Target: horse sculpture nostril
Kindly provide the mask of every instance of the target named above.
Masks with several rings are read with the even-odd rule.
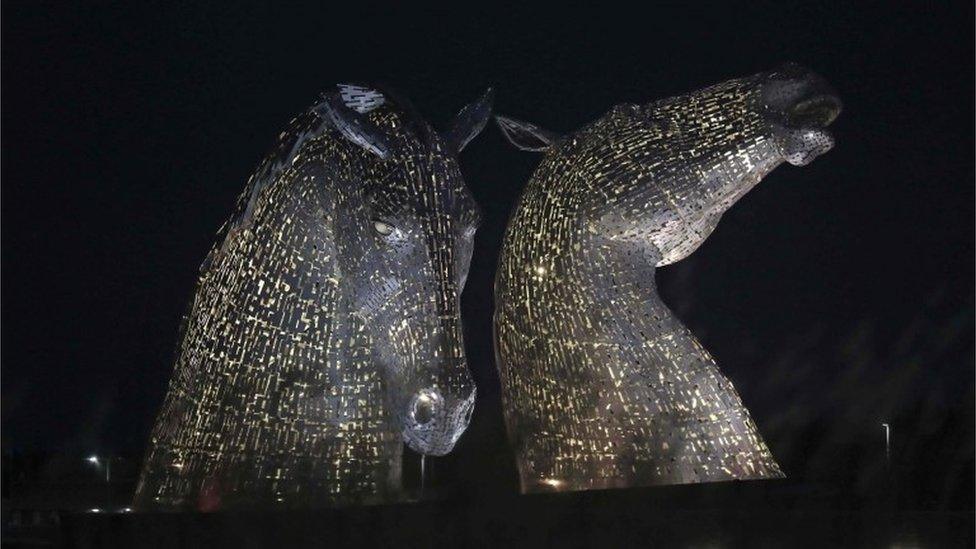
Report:
[[[789,63],[776,70],[766,74],[762,81],[762,97],[766,108],[778,122],[790,127],[825,127],[832,123],[842,109],[842,104],[836,93],[823,77],[797,64]]]
[[[826,94],[816,96],[797,102],[787,111],[787,120],[789,125],[795,127],[808,126],[825,127],[831,124],[839,114],[841,110],[840,101],[834,96]]]
[[[436,412],[436,407],[439,401],[439,395],[431,391],[425,390],[418,393],[415,397],[410,410],[410,415],[417,427],[425,427],[435,418]]]
[[[413,416],[418,425],[425,425],[433,419],[433,407],[429,400],[422,399],[417,401],[414,407]]]

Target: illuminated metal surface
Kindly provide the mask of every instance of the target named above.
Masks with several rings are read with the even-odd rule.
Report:
[[[400,465],[403,442],[422,454],[441,455],[449,452],[468,424],[476,392],[465,362],[458,300],[467,275],[480,214],[459,172],[456,153],[482,129],[490,113],[491,92],[463,110],[442,138],[406,104],[379,90],[343,84],[289,124],[273,153],[259,166],[201,268],[200,279],[182,328],[173,378],[155,427],[135,498],[138,507],[215,509],[231,506],[293,506],[381,501],[400,498]]]
[[[523,491],[554,491],[779,477],[783,475],[731,383],[719,371],[713,359],[657,296],[654,268],[676,262],[693,252],[709,236],[724,212],[781,162],[804,165],[834,144],[825,128],[839,112],[839,102],[821,78],[794,64],[765,74],[733,80],[690,94],[643,105],[618,105],[598,120],[563,138],[513,118],[497,117],[505,136],[521,149],[546,151],[509,223],[496,280],[495,338],[508,432],[516,452]]]

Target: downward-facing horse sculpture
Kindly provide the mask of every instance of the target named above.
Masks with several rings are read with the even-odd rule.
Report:
[[[655,268],[686,258],[706,239],[726,210],[783,161],[802,166],[834,144],[826,129],[840,110],[839,101],[820,77],[793,64],[774,71],[727,82],[700,91],[645,105],[618,105],[602,118],[563,138],[530,124],[498,116],[504,134],[521,149],[547,151],[526,188],[508,227],[496,280],[495,335],[507,426],[516,453],[523,491],[566,490],[777,477],[783,475],[730,382],[719,371],[711,357],[660,299],[655,288]]]
[[[476,393],[465,362],[458,300],[468,271],[479,211],[463,181],[455,155],[482,129],[490,113],[491,92],[461,111],[449,132],[439,135],[401,100],[369,87],[342,85],[296,119],[281,136],[277,149],[260,165],[202,267],[199,283],[183,326],[173,377],[154,430],[135,498],[139,507],[212,509],[233,506],[292,506],[389,500],[400,497],[400,464],[403,441],[418,452],[438,456],[449,452],[468,424]]]

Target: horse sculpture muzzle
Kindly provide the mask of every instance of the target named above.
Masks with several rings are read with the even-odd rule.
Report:
[[[425,455],[440,456],[449,453],[468,426],[474,407],[476,389],[472,386],[466,396],[449,393],[445,394],[436,387],[432,386],[417,391],[409,400],[404,421],[403,437],[409,447],[415,451]],[[462,361],[458,367],[467,369]]]
[[[443,336],[434,338],[435,344],[433,352],[429,354],[433,367],[424,369],[432,374],[423,377],[424,382],[416,389],[407,393],[406,402],[401,405],[402,436],[406,444],[413,450],[424,455],[441,456],[450,452],[469,424],[474,405],[476,390],[464,356],[459,316],[445,314],[439,327]]]

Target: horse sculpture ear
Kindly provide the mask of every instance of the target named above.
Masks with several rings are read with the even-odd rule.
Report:
[[[318,116],[335,127],[344,137],[382,159],[389,157],[390,145],[380,129],[366,118],[363,114],[385,103],[385,97],[381,92],[356,85],[340,84],[337,92],[323,94],[321,102],[312,109]]]
[[[495,120],[507,140],[520,150],[537,152],[547,150],[560,136],[553,132],[548,131],[533,124],[499,115],[495,115]]]
[[[451,127],[443,136],[445,143],[456,152],[460,152],[467,144],[483,130],[491,114],[494,95],[493,89],[489,88],[482,96],[472,103],[464,107],[456,116]]]

